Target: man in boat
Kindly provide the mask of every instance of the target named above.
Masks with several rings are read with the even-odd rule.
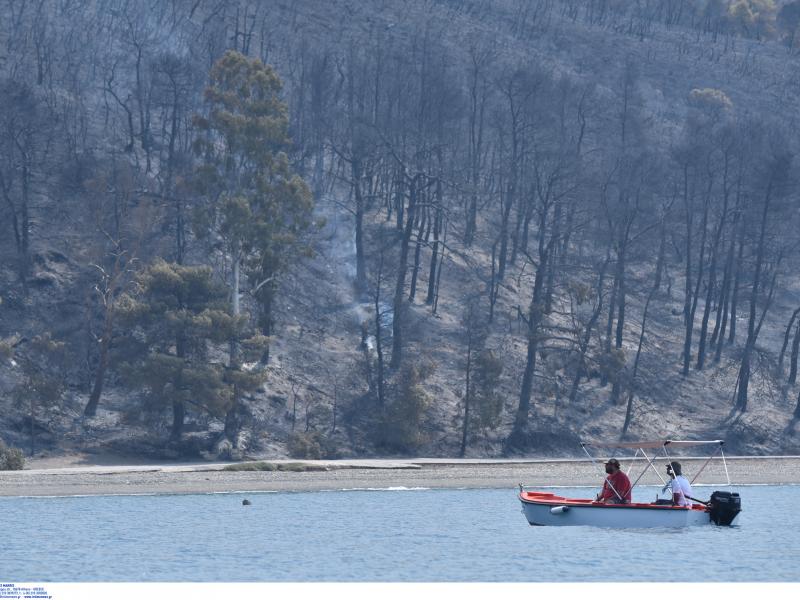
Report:
[[[605,469],[607,476],[604,482],[602,490],[596,497],[596,501],[608,504],[625,504],[631,502],[631,484],[627,475],[621,470],[619,461],[615,458],[611,458],[605,464]]]
[[[682,469],[680,463],[676,461],[672,461],[666,465],[668,474],[671,480],[663,490],[671,489],[673,505],[678,506],[691,506],[692,502],[690,498],[693,494],[691,486],[689,482],[681,473]]]

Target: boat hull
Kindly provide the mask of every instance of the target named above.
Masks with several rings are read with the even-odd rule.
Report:
[[[561,526],[590,526],[614,528],[654,528],[658,527],[677,528],[712,524],[708,511],[703,505],[696,504],[691,507],[673,507],[668,505],[638,504],[607,505],[586,500],[564,498],[550,494],[534,492],[521,492],[519,496],[522,506],[522,511],[530,525]]]

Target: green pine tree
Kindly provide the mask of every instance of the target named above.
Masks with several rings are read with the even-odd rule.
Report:
[[[266,342],[272,333],[273,305],[278,279],[292,260],[307,251],[301,237],[312,225],[313,200],[308,185],[292,171],[285,150],[289,147],[287,106],[280,99],[281,81],[271,67],[234,51],[229,51],[213,65],[210,75],[210,83],[205,92],[208,108],[207,116],[196,116],[195,123],[202,135],[194,143],[199,162],[196,171],[195,184],[200,200],[194,211],[194,227],[198,236],[226,254],[231,263],[230,290],[231,313],[236,320],[242,315],[240,301],[243,272],[247,276],[259,307],[259,325]],[[240,369],[240,339],[234,335],[229,341],[229,367],[234,371]],[[225,428],[229,438],[233,439],[239,392],[236,388]],[[262,364],[268,360],[268,345],[263,345]]]
[[[122,368],[129,387],[147,390],[151,397],[164,405],[172,407],[171,440],[180,439],[183,430],[187,406],[222,418],[232,408],[234,387],[252,390],[262,382],[260,375],[229,369],[223,364],[210,360],[210,350],[234,337],[243,337],[243,319],[231,316],[227,306],[227,289],[215,282],[211,269],[206,266],[187,266],[165,262],[159,259],[137,277],[136,292],[122,296],[120,304],[121,321],[129,326],[132,333],[127,339],[127,356]]]

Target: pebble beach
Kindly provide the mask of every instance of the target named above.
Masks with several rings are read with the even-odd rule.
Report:
[[[532,488],[586,486],[600,486],[605,475],[601,462],[574,459],[444,459],[421,458],[329,461],[269,461],[275,470],[263,471],[230,471],[229,464],[241,467],[242,463],[160,464],[76,464],[65,461],[35,462],[23,471],[0,471],[0,496],[58,496],[160,494],[193,494],[239,492],[297,492],[335,490],[407,488],[504,488],[515,489],[520,483]],[[800,485],[800,456],[786,457],[726,457],[728,472],[733,485]],[[642,460],[623,461],[623,467],[634,480],[644,471],[637,485],[662,485],[659,475]],[[697,483],[707,485],[719,485],[727,483],[722,460],[715,459],[700,472]],[[680,458],[685,476],[693,478],[706,459]],[[653,462],[663,475],[663,463],[667,461],[663,457]]]

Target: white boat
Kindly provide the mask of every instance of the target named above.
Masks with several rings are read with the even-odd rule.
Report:
[[[673,506],[670,500],[658,500],[652,503],[637,503],[607,504],[590,499],[568,498],[546,492],[531,490],[520,484],[519,500],[522,504],[522,511],[530,525],[587,526],[618,528],[684,527],[711,524],[728,526],[734,524],[742,508],[738,492],[713,491],[709,501],[705,502],[692,498],[692,506]],[[641,453],[646,462],[645,468],[631,485],[632,490],[649,468],[653,469],[666,486],[666,481],[653,463],[655,456],[649,457],[646,450],[662,449],[666,458],[671,460],[668,453],[668,448],[708,445],[716,445],[716,449],[698,471],[691,483],[695,482],[707,464],[719,453],[722,459],[729,487],[730,481],[722,447],[724,440],[686,441],[661,440],[624,443],[596,443],[582,442],[581,446],[594,463],[594,458],[587,449],[592,447],[636,449],[635,458]]]

